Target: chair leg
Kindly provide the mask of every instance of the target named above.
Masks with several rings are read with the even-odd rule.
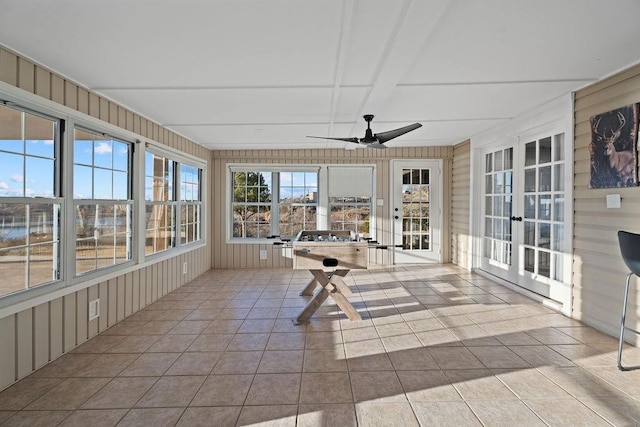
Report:
[[[633,273],[629,273],[626,277],[625,289],[624,294],[622,315],[619,342],[618,351],[617,364],[620,371],[626,370],[622,365],[622,352],[624,341],[623,337],[624,337],[626,313],[627,309],[628,297],[631,275],[632,277]]]

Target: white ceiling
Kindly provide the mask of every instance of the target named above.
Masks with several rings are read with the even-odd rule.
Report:
[[[373,131],[381,132],[419,121],[424,127],[389,142],[388,146],[451,145],[484,131],[559,96],[586,85],[640,60],[640,0],[631,0],[142,0],[0,0],[0,43],[5,46],[211,149],[344,147],[347,143],[308,139],[306,135],[349,137],[364,135],[363,113],[374,113]]]

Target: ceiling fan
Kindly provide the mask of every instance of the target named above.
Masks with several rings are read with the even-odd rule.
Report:
[[[367,123],[367,129],[364,138],[350,137],[352,138],[334,138],[328,137],[308,136],[309,138],[313,138],[335,140],[355,143],[374,148],[382,149],[387,148],[383,143],[421,127],[421,123],[416,123],[393,130],[374,134],[370,128],[370,124],[374,117],[374,115],[368,114],[363,116],[364,119]]]

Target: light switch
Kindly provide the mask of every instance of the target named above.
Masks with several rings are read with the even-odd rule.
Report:
[[[608,209],[615,208],[621,208],[621,199],[620,194],[610,194],[606,195],[606,206]]]

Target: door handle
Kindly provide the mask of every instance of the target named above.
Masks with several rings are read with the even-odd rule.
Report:
[[[514,216],[510,217],[511,221],[516,221],[521,222],[523,218],[521,217],[517,217]]]
[[[395,220],[399,219],[399,216],[395,215],[397,216],[394,216],[394,219],[397,219]]]

